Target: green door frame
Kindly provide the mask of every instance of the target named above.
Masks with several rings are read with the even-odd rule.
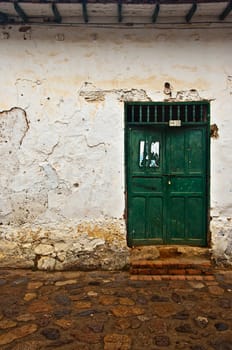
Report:
[[[144,126],[149,127],[149,126],[156,127],[167,127],[178,120],[182,126],[192,127],[203,126],[206,128],[206,152],[205,156],[206,166],[206,197],[207,215],[206,219],[207,227],[207,240],[206,245],[209,246],[211,241],[210,230],[210,101],[192,101],[190,102],[129,102],[125,103],[125,135],[124,139],[125,153],[125,179],[126,197],[125,195],[126,203],[126,211],[127,241],[129,247],[133,246],[133,239],[129,236],[128,223],[128,181],[129,176],[128,171],[128,134],[129,128]],[[198,112],[201,117],[198,118]]]

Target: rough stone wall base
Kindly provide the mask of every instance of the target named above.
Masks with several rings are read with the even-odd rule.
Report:
[[[129,264],[130,250],[127,246],[126,237],[126,230],[124,220],[114,219],[105,219],[103,220],[82,221],[74,225],[70,226],[64,224],[53,227],[31,226],[24,225],[20,227],[15,227],[6,225],[2,225],[0,231],[0,268],[24,268],[53,271],[72,270],[91,270],[95,269],[112,270],[120,270],[128,268]],[[213,218],[211,225],[212,243],[211,256],[217,266],[232,267],[232,230],[230,218]]]
[[[219,218],[213,218],[213,220],[211,224],[212,242],[212,257],[217,265],[219,266],[232,267],[232,231],[231,218],[229,217],[225,218],[221,218],[217,217]]]
[[[0,268],[27,268],[43,270],[69,270],[73,269],[86,270],[94,269],[117,270],[126,269],[129,259],[129,251],[126,241],[124,222],[116,219],[115,220],[95,221],[83,222],[72,227],[60,226],[55,228],[32,227],[28,227],[24,226],[20,228],[5,227],[1,226],[0,241]]]

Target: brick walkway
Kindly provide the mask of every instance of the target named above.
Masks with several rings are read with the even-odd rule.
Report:
[[[37,350],[41,349],[86,350],[151,350],[155,349],[232,350],[232,271],[223,272],[219,271],[211,276],[143,276],[131,275],[127,272],[60,272],[52,273],[15,270],[15,271],[2,270],[0,280],[0,350]]]

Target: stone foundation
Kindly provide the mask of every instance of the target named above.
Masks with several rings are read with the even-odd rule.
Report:
[[[61,226],[55,228],[41,227],[35,227],[31,228],[24,226],[17,228],[2,226],[0,232],[0,266],[3,268],[26,268],[44,270],[69,270],[73,269],[84,270],[96,269],[115,270],[123,269],[127,267],[129,258],[129,250],[126,243],[124,221],[116,220],[94,221],[86,221],[71,227]]]
[[[218,218],[213,218],[212,225],[211,223],[212,243],[212,257],[215,261],[216,264],[220,266],[232,266],[232,230],[231,219],[230,217],[224,218],[216,217]]]
[[[2,225],[0,231],[0,268],[24,268],[53,271],[72,270],[92,270],[96,269],[109,270],[122,270],[128,268],[129,264],[130,250],[127,246],[125,220],[113,219],[82,221],[72,226],[63,224],[55,227],[39,226],[30,226],[24,225],[17,227]],[[231,223],[229,218],[213,218],[211,225],[212,238],[211,257],[217,266],[232,267],[232,232]],[[151,254],[154,259],[154,246]],[[146,247],[149,251],[153,248]],[[182,250],[182,245],[178,249]]]

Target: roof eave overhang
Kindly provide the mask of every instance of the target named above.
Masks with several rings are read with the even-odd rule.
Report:
[[[129,25],[134,26],[138,25],[151,26],[161,26],[165,24],[174,25],[191,25],[198,26],[214,24],[220,25],[222,23],[232,27],[232,0],[219,0],[215,1],[209,0],[112,0],[19,0],[0,0],[0,24],[4,25],[9,24],[18,24],[27,23],[31,25],[36,24],[71,25],[78,25],[82,24],[89,25]]]

